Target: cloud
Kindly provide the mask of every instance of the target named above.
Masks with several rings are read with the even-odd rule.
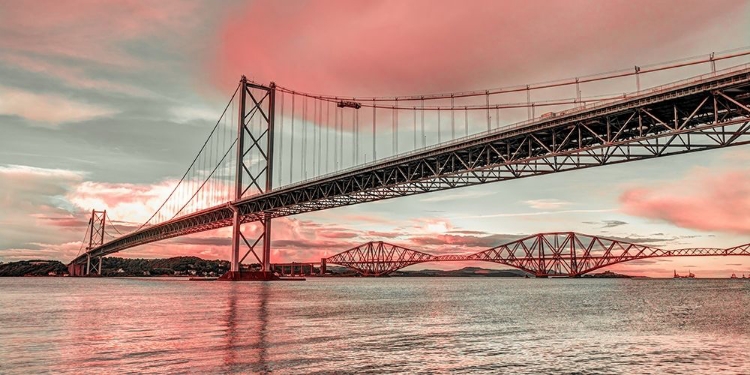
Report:
[[[750,234],[750,216],[746,213],[750,212],[750,170],[746,169],[716,172],[703,168],[696,168],[682,179],[657,186],[637,187],[626,190],[619,198],[621,209],[625,214],[662,221],[679,227],[704,231],[715,231],[740,234]]]
[[[640,236],[636,234],[632,234],[628,235],[624,235],[616,236],[609,235],[604,237],[609,239],[629,243],[641,245],[647,245],[657,243],[669,243],[675,240],[675,237],[650,237]]]
[[[116,220],[123,220],[142,223],[146,222],[151,216],[158,209],[175,186],[176,181],[168,180],[154,184],[137,184],[119,183],[121,184],[86,181],[76,186],[74,191],[67,195],[67,199],[78,207],[89,209],[107,210],[110,217]],[[167,216],[171,217],[178,208],[170,207],[164,210],[169,211]]]
[[[604,228],[609,228],[616,227],[629,224],[627,222],[618,220],[605,220],[603,221],[604,225]]]
[[[58,169],[46,169],[15,165],[0,165],[0,249],[20,249],[32,243],[53,243],[79,240],[83,233],[78,233],[81,223],[75,216],[80,211],[66,200],[65,196],[74,190],[84,177],[83,172]]]
[[[623,58],[634,64],[632,50],[649,51],[684,36],[684,24],[699,29],[726,15],[705,2],[692,2],[678,13],[673,12],[675,3],[639,1],[576,2],[564,1],[471,1],[458,6],[451,2],[415,1],[354,2],[350,1],[294,2],[253,1],[231,14],[216,36],[217,56],[207,64],[219,86],[234,83],[241,74],[251,74],[251,78],[261,82],[275,81],[304,91],[344,94],[375,93],[386,94],[411,94],[486,88],[488,82],[507,82],[542,71],[555,78],[561,78],[561,69],[572,69],[585,61],[590,63],[622,64]],[[727,2],[722,5],[728,12],[741,7],[739,3]],[[605,56],[597,51],[611,51]]]
[[[117,82],[108,79],[94,78],[89,77],[85,69],[79,65],[66,65],[33,58],[20,54],[9,54],[0,54],[0,60],[11,66],[39,75],[43,75],[55,78],[69,87],[77,89],[93,89],[144,97],[153,96],[152,92],[129,84]]]
[[[571,210],[549,211],[525,212],[518,213],[498,214],[472,215],[457,217],[456,218],[464,219],[483,218],[517,217],[537,216],[552,215],[568,214],[577,213],[596,213],[609,212],[616,211],[613,209],[581,209],[577,210]]]
[[[173,1],[169,0],[150,3],[144,3],[136,1],[125,1],[109,3],[83,0],[72,1],[42,1],[24,4],[23,6],[4,4],[0,16],[0,47],[4,50],[47,58],[53,57],[95,62],[106,65],[130,67],[139,66],[139,61],[126,51],[126,42],[152,36],[159,35],[167,31],[180,31],[188,25],[187,21],[193,19],[199,3],[195,1]]]
[[[469,199],[475,199],[495,194],[491,191],[462,191],[448,190],[450,191],[441,192],[437,194],[421,199],[421,202],[443,202],[456,200]]]
[[[221,113],[217,111],[217,108],[195,107],[175,107],[170,110],[170,114],[174,122],[182,124],[186,123],[197,122],[201,124],[211,123],[215,124],[217,120],[221,117]],[[233,112],[228,115],[232,116]]]
[[[627,222],[619,220],[603,220],[600,222],[590,222],[592,221],[582,222],[585,224],[598,225],[602,225],[602,228],[611,228],[629,224]]]
[[[527,200],[523,202],[530,207],[536,209],[544,209],[542,210],[558,209],[567,206],[571,204],[571,202],[564,201],[556,199],[538,199],[536,200]]]
[[[0,86],[0,115],[18,116],[35,123],[43,123],[49,125],[58,125],[62,123],[85,121],[100,117],[113,115],[116,111],[104,107],[77,101],[51,94],[38,94],[18,89]]]

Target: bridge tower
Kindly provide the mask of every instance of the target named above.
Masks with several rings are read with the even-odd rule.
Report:
[[[237,203],[249,196],[268,193],[272,191],[274,130],[275,114],[275,83],[271,82],[269,86],[259,85],[248,81],[243,75],[240,82],[236,155],[234,201],[229,205],[233,210],[233,223],[230,271],[221,278],[225,280],[270,280],[274,278],[270,262],[271,232],[271,216],[267,215],[260,218],[260,231],[248,239],[241,230],[244,216]],[[251,253],[261,266],[259,271],[242,270],[242,263]],[[247,248],[243,256],[240,256],[242,248]]]
[[[104,237],[106,221],[106,210],[102,211],[92,210],[88,225],[88,243],[85,249],[87,253],[85,266],[81,264],[72,264],[68,266],[70,276],[77,276],[90,275],[94,273],[101,275],[102,267],[102,257],[100,256],[92,262],[91,256],[88,252],[92,249],[102,245],[104,242]]]

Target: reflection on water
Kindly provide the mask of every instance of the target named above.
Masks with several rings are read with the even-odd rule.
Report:
[[[225,325],[226,337],[226,344],[224,348],[224,361],[221,373],[236,372],[245,372],[249,370],[255,372],[270,372],[267,361],[268,310],[267,306],[269,289],[269,283],[259,283],[255,289],[256,294],[252,295],[243,294],[244,290],[241,283],[230,283],[226,296],[226,309],[222,323]],[[244,312],[238,311],[238,303],[239,299],[251,299],[257,304],[257,308]]]
[[[251,283],[193,282],[171,279],[0,278],[0,373],[101,373],[104,368],[110,372],[267,373],[394,372],[417,373],[452,372],[581,373],[750,373],[747,349],[750,339],[750,282],[738,280],[566,280],[443,278],[421,279],[310,279],[306,282]]]

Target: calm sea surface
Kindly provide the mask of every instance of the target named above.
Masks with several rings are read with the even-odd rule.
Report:
[[[197,373],[421,373],[750,373],[750,280],[609,280],[449,278],[309,279],[305,282],[244,283],[183,281],[179,279],[0,278],[0,373]]]

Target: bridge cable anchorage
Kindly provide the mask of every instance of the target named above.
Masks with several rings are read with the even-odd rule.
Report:
[[[153,219],[156,214],[160,212],[160,211],[173,195],[178,188],[185,179],[188,173],[193,167],[203,151],[211,136],[217,128],[222,118],[220,118],[214,127],[206,140],[186,172],[183,175],[180,180],[175,187],[170,193],[166,199],[159,207],[155,213],[144,223],[135,231],[139,231],[141,229],[149,222]],[[233,101],[236,95],[239,90],[239,85],[235,90],[229,102],[222,113],[222,117],[224,116],[229,106]]]

